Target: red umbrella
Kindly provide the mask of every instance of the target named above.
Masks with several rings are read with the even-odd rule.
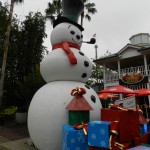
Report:
[[[138,90],[137,91],[137,96],[146,96],[150,95],[150,90],[143,88]]]
[[[138,93],[134,94],[128,94],[125,96],[131,97],[132,96],[136,96],[137,94]]]
[[[100,93],[115,93],[128,94],[137,94],[137,92],[131,89],[120,85],[115,85],[117,86],[113,86],[106,89],[100,91]]]
[[[146,106],[145,96],[146,96],[150,95],[150,90],[148,89],[143,88],[138,90],[137,91],[137,95],[135,96],[144,96],[144,102]],[[145,107],[147,118],[148,120],[148,115],[147,108]]]
[[[115,98],[119,97],[114,94],[110,93],[100,93],[102,94],[98,94],[98,97],[101,99],[114,98]]]
[[[114,94],[110,93],[101,93],[97,95],[99,96],[98,97],[101,99],[105,99],[105,100],[109,98],[115,98],[119,97]],[[105,102],[105,108],[106,106],[106,100]]]

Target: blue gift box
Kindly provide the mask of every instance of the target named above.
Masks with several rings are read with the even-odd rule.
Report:
[[[64,125],[62,135],[62,150],[89,150],[88,141],[87,142],[87,137],[84,133],[82,129],[80,130],[74,129],[72,126],[68,125]]]
[[[147,133],[148,133],[148,125],[146,124],[140,124],[140,134],[143,135]]]
[[[102,121],[91,121],[93,122],[89,122],[88,125],[88,145],[91,146],[99,147],[104,148],[109,148],[109,138],[110,136],[109,127],[111,123],[112,122]]]

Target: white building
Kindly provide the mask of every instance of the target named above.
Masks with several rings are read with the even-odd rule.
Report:
[[[105,88],[116,85],[123,85],[127,87],[131,88],[135,90],[143,88],[147,88],[150,89],[150,38],[149,40],[150,36],[148,33],[141,33],[134,35],[129,39],[130,41],[131,42],[124,46],[121,50],[114,54],[112,54],[108,56],[102,57],[94,61],[96,63],[103,66],[103,72],[104,88]],[[147,104],[149,104],[148,101],[147,99]]]

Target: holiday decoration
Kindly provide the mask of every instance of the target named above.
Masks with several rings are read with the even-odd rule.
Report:
[[[140,134],[143,135],[147,133],[148,133],[148,124],[141,124],[140,127]]]
[[[84,88],[80,88],[76,87],[78,88],[72,90],[71,95],[74,96],[75,96],[71,102],[70,102],[66,108],[68,111],[69,109],[69,125],[72,125],[84,122],[89,122],[90,114],[89,115],[89,110],[93,110],[93,109],[86,100],[83,96],[83,94],[87,93],[86,92]]]
[[[51,33],[51,39],[52,51],[50,51],[48,55],[46,55],[40,64],[40,68],[41,74],[44,79],[47,83],[36,92],[30,104],[28,115],[28,127],[30,136],[34,144],[38,149],[43,150],[60,150],[62,146],[61,144],[62,128],[63,124],[68,124],[68,110],[65,109],[68,104],[72,98],[70,94],[71,90],[77,87],[83,88],[87,91],[84,95],[85,99],[93,109],[90,113],[89,120],[97,120],[100,118],[100,114],[101,104],[98,97],[96,92],[92,88],[85,84],[91,75],[92,67],[92,62],[80,51],[83,39],[82,30],[83,32],[83,27],[78,24],[77,22],[82,12],[84,7],[83,3],[79,0],[62,0],[63,16],[59,17],[54,21],[53,25],[53,29]]]
[[[135,147],[136,146],[143,144],[142,143],[146,144],[150,144],[150,130],[149,132],[139,137],[135,137],[134,140]]]
[[[78,124],[73,125],[74,128],[77,129],[83,129],[84,134],[87,135],[88,133],[88,124],[83,122],[84,123]]]
[[[77,130],[72,127],[73,126],[68,125],[64,125],[63,129],[62,138],[62,150],[78,150],[76,149],[81,150],[89,150],[88,142],[87,141],[87,137],[84,133],[83,130]]]
[[[104,121],[118,121],[119,123],[119,129],[118,142],[129,142],[135,138],[136,137],[140,137],[139,119],[139,112],[131,110],[127,111],[128,110],[117,110],[105,109],[101,109],[101,120]]]
[[[91,121],[93,122],[89,122],[88,125],[88,145],[91,146],[99,147],[104,148],[109,148],[110,144],[109,146],[109,138],[110,134],[109,130],[109,126],[111,122],[103,121]]]
[[[102,148],[98,147],[90,146],[90,149],[88,150],[108,150],[110,149]]]

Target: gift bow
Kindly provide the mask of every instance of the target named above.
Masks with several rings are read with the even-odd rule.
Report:
[[[83,129],[84,134],[87,135],[88,131],[88,124],[83,122],[84,123],[78,124],[73,125],[74,128],[77,129]]]
[[[81,96],[86,93],[85,89],[84,88],[80,88],[78,87],[76,88],[71,91],[71,95],[74,96],[76,96],[81,95]]]
[[[112,149],[117,146],[115,145],[116,143],[116,137],[118,136],[119,132],[119,122],[117,121],[112,121],[110,125],[110,132],[111,134],[109,140],[109,145],[110,149]]]
[[[117,110],[130,111],[136,111],[142,114],[143,114],[143,112],[139,107],[139,105],[136,105],[136,109],[130,108],[123,108],[123,107],[116,104],[110,104],[109,108],[113,110]]]

